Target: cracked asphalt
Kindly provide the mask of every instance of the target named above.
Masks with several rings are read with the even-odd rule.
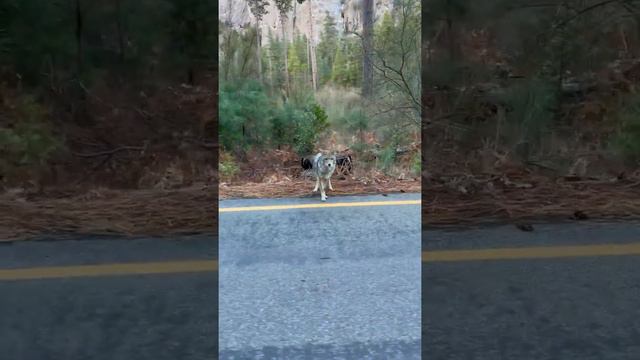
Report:
[[[326,207],[282,209],[281,206],[317,204],[319,199],[228,200],[220,202],[220,353],[220,359],[420,359],[420,263],[420,205],[371,205],[380,202],[400,202],[420,199],[420,194],[398,194],[386,196],[364,196],[330,197],[327,205],[338,203],[364,203],[371,206]],[[223,208],[256,207],[274,207],[269,210],[233,212],[224,212]]]

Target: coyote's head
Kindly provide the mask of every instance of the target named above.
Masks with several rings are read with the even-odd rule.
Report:
[[[321,166],[328,169],[330,171],[331,171],[335,170],[336,162],[336,156],[333,154],[328,156],[324,156],[321,161]]]

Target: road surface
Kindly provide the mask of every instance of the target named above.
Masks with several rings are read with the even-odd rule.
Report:
[[[540,360],[552,359],[573,360],[640,359],[640,223],[573,223],[564,224],[534,224],[534,232],[523,232],[512,226],[481,227],[451,231],[426,230],[423,239],[423,294],[423,359],[499,359]]]
[[[321,203],[319,197],[299,199],[245,200],[220,201],[219,227],[220,295],[219,302],[220,359],[420,359],[420,228],[420,194],[334,197],[330,197],[326,203]]]
[[[173,360],[177,359],[204,360],[214,359],[217,352],[217,282],[216,241],[207,235],[177,239],[113,239],[88,237],[75,240],[45,239],[38,241],[0,243],[0,359],[36,360],[49,359],[80,360],[93,359],[99,360],[128,359]]]

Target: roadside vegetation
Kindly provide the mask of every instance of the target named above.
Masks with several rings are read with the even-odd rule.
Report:
[[[216,137],[214,131],[207,133],[215,119],[215,102],[210,100],[215,83],[214,56],[216,49],[216,2],[208,0],[177,1],[173,0],[147,1],[118,0],[110,2],[68,1],[0,0],[0,174],[4,188],[44,191],[46,187],[82,186],[89,188],[99,186],[133,189],[159,185],[167,167],[215,168],[216,157],[211,147]],[[184,154],[185,144],[201,156],[190,165]],[[205,181],[203,172],[183,175],[191,181]]]
[[[534,4],[527,0],[480,2],[465,0],[435,0],[428,2],[423,25],[423,53],[425,57],[423,104],[424,108],[425,166],[423,177],[431,202],[438,198],[425,221],[437,221],[437,213],[451,222],[478,217],[506,218],[555,216],[576,218],[574,211],[596,217],[617,217],[640,216],[640,206],[627,200],[640,197],[640,145],[638,87],[640,68],[640,1],[555,1]],[[474,200],[474,207],[462,205]]]
[[[215,92],[217,77],[215,58],[217,30],[216,0],[156,0],[72,1],[0,0],[0,241],[73,233],[119,235],[168,235],[186,232],[212,232],[216,225],[217,127]]]
[[[283,39],[282,32],[261,34],[263,40],[259,43],[256,39],[261,13],[278,9],[278,15],[284,24],[297,12],[305,13],[314,2],[307,0],[297,4],[292,1],[275,1],[275,8],[263,1],[248,1],[253,15],[259,20],[241,28],[235,24],[220,22],[220,137],[222,152],[220,167],[240,169],[225,177],[227,185],[279,181],[282,185],[293,184],[302,176],[298,158],[322,151],[350,154],[354,162],[354,172],[345,176],[344,180],[362,182],[386,179],[418,179],[420,172],[420,103],[420,29],[420,2],[416,0],[396,1],[394,9],[369,20],[370,31],[363,31],[365,24],[338,27],[337,20],[327,13],[322,28],[316,29],[317,43],[298,30]]]

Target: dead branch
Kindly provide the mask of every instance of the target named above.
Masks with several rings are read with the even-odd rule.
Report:
[[[84,157],[87,158],[105,156],[114,154],[121,151],[144,151],[146,147],[147,146],[123,146],[110,150],[93,153],[84,154],[82,153],[73,152],[73,155],[80,157]]]
[[[606,0],[586,7],[577,11],[576,13],[560,22],[551,28],[554,30],[557,30],[562,28],[571,22],[579,17],[584,14],[595,10],[601,7],[611,4],[620,2],[620,0]]]
[[[80,87],[86,94],[100,103],[105,106],[109,107],[113,109],[117,108],[118,107],[106,101],[94,94],[88,89],[86,87],[83,83],[83,82],[78,80],[78,83]],[[155,115],[146,111],[134,106],[130,106],[129,109],[134,111],[140,115],[144,117],[149,118],[153,117]]]
[[[219,146],[220,147],[218,143],[206,141],[201,139],[190,137],[192,138],[186,137],[183,140],[207,149],[219,149]]]

